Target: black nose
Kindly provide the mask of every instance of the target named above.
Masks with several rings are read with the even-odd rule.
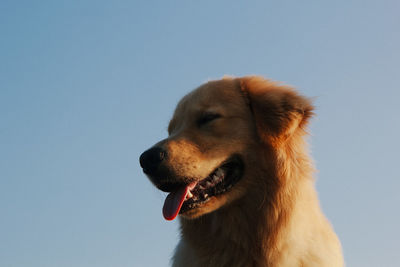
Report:
[[[144,173],[149,174],[155,173],[162,162],[162,161],[166,159],[167,155],[167,151],[159,147],[154,147],[142,153],[140,157],[140,164],[143,169]]]

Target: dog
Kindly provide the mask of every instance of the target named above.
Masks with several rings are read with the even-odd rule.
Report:
[[[226,77],[220,80],[209,81],[183,97],[177,106],[168,127],[169,137],[156,144],[140,156],[140,163],[143,171],[157,188],[168,193],[163,208],[163,215],[166,220],[174,220],[179,214],[181,237],[172,259],[172,266],[212,267],[235,266],[344,266],[340,242],[330,224],[321,211],[313,179],[314,168],[304,139],[307,134],[307,125],[315,110],[310,99],[301,95],[291,87],[257,76],[247,76],[242,78]]]

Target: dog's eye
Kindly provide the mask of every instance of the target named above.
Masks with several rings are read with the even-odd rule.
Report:
[[[201,126],[206,124],[216,119],[221,117],[221,115],[216,113],[206,113],[202,115],[201,115],[197,121],[198,126]]]

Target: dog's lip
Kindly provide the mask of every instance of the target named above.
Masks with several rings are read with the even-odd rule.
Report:
[[[199,180],[194,178],[186,177],[181,179],[186,181],[184,182],[170,182],[170,181],[159,184],[156,185],[158,189],[167,193],[170,193],[175,191],[181,188],[186,186],[190,186],[190,190],[192,190],[196,188],[196,186],[207,180],[219,169],[223,168],[227,165],[231,164],[235,162],[240,161],[239,156],[235,154],[224,161],[217,166],[208,176],[204,178]]]

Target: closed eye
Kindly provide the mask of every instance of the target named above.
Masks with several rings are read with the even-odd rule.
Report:
[[[197,124],[198,126],[202,126],[212,121],[221,117],[221,115],[217,113],[203,113],[197,120]]]

